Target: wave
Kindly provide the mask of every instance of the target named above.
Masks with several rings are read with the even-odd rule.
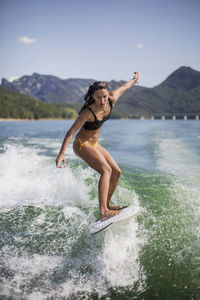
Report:
[[[99,175],[79,160],[75,159],[72,154],[67,167],[62,169],[55,169],[55,158],[44,154],[44,144],[49,141],[44,141],[42,147],[37,148],[37,141],[26,142],[26,146],[20,144],[18,139],[17,143],[5,145],[0,161],[1,179],[0,199],[2,227],[2,244],[1,253],[3,270],[1,274],[2,282],[1,295],[30,299],[46,299],[51,296],[55,299],[68,298],[74,295],[90,299],[91,294],[95,294],[99,297],[107,294],[109,289],[124,288],[130,288],[138,282],[140,277],[139,254],[139,245],[143,243],[142,239],[137,237],[138,227],[137,218],[132,218],[120,224],[113,224],[112,229],[95,237],[91,237],[88,231],[89,224],[98,217],[98,205],[97,184]],[[133,205],[139,206],[138,197],[134,190],[119,186],[113,199],[113,204]]]
[[[154,136],[151,146],[156,168],[149,170],[122,165],[122,175],[112,201],[113,205],[133,205],[140,208],[138,216],[115,224],[104,233],[92,237],[88,231],[89,225],[97,219],[99,214],[97,186],[99,175],[73,154],[72,147],[68,147],[67,168],[55,169],[55,158],[61,142],[55,139],[27,138],[11,138],[5,142],[0,155],[0,172],[1,184],[0,188],[1,272],[1,296],[16,299],[121,299],[154,299],[158,298],[169,299],[198,299],[200,294],[199,278],[200,270],[199,257],[200,253],[199,204],[199,170],[198,155],[185,142],[170,134],[163,132]]]

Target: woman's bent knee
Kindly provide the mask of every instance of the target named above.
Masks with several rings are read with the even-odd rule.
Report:
[[[112,173],[112,168],[108,166],[104,166],[106,167],[103,167],[100,173],[102,174],[106,174],[109,175],[110,178]]]
[[[116,168],[112,169],[112,174],[117,177],[119,178],[121,175],[121,169],[119,168]]]

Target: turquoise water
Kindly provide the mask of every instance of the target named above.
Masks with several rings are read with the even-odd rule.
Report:
[[[98,203],[97,186],[99,175],[73,154],[71,143],[66,153],[67,168],[55,169],[55,160],[63,138],[73,121],[39,121],[17,122],[0,122],[0,235],[1,239],[0,250],[0,299],[28,299],[32,300],[55,299],[134,299],[155,300],[200,299],[200,147],[200,121],[170,121],[110,120],[103,125],[99,142],[111,153],[122,169],[122,176],[113,198],[113,204],[133,205],[140,208],[137,216],[115,224],[105,232],[92,237],[88,232],[88,226],[98,218]]]

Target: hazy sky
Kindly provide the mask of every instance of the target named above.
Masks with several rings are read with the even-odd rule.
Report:
[[[3,77],[9,79],[35,73],[55,75],[63,79],[70,78],[89,78],[97,80],[127,80],[131,79],[134,71],[140,71],[140,85],[151,87],[161,83],[168,75],[181,66],[189,66],[200,71],[200,40],[199,36],[200,24],[200,0],[77,0],[0,0],[0,34],[1,38],[0,57],[0,79]]]

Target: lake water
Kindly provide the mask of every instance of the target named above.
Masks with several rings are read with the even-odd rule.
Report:
[[[66,151],[67,168],[55,169],[55,160],[65,133],[74,121],[44,121],[0,122],[0,226],[1,236],[0,259],[1,263],[0,278],[0,299],[40,300],[47,299],[104,299],[123,300],[127,299],[162,300],[193,300],[200,299],[200,121],[122,120],[110,120],[103,125],[99,142],[110,152],[122,169],[122,175],[118,186],[113,197],[113,204],[130,205],[139,207],[139,215],[116,224],[103,233],[91,237],[87,227],[98,218],[98,198],[97,187],[99,175],[73,154],[72,143]]]

